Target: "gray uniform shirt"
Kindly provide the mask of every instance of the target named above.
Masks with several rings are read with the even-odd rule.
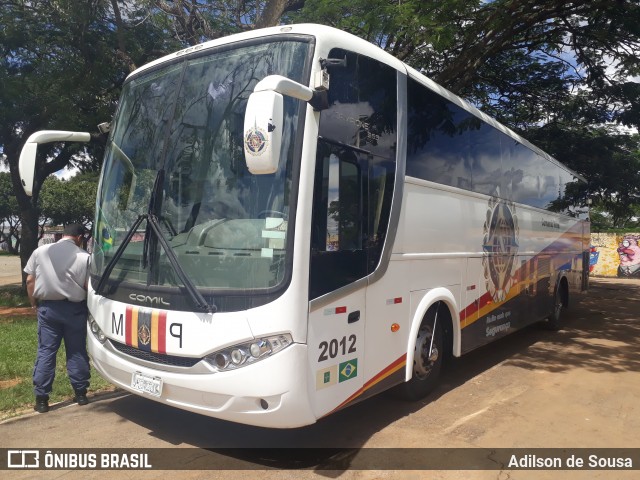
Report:
[[[85,301],[87,293],[85,287],[88,277],[88,266],[89,254],[78,246],[69,238],[63,238],[57,242],[39,247],[33,252],[24,269],[25,273],[35,276],[34,298],[41,300],[68,300],[74,302]]]

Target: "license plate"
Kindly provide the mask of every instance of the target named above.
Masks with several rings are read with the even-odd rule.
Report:
[[[160,397],[162,392],[162,387],[163,383],[162,378],[158,377],[154,377],[147,375],[143,374],[140,372],[135,372],[132,377],[131,387],[139,392],[148,394],[153,396]]]

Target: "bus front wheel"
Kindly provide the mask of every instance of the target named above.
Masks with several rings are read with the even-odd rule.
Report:
[[[442,323],[445,319],[443,315],[438,318],[438,307],[429,309],[419,328],[415,346],[412,377],[409,381],[399,385],[399,394],[403,399],[414,401],[425,397],[436,387],[443,361],[444,355],[443,332]]]

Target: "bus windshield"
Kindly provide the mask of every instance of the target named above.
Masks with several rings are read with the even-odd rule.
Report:
[[[184,58],[136,76],[125,85],[105,156],[97,203],[92,268],[94,280],[99,278],[141,214],[153,215],[165,240],[178,260],[181,268],[196,288],[241,293],[248,290],[273,289],[285,281],[291,253],[287,247],[292,227],[289,217],[293,208],[294,137],[302,111],[301,102],[285,97],[282,150],[278,171],[268,175],[252,175],[245,166],[243,150],[243,125],[246,102],[256,83],[268,75],[282,75],[300,83],[308,83],[307,72],[311,43],[304,39],[279,39],[267,43],[245,43]],[[179,287],[183,284],[147,221],[142,221],[125,246],[108,279],[112,291],[122,286],[129,288]]]

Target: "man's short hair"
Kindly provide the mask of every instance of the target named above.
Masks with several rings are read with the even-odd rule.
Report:
[[[83,225],[76,223],[66,225],[63,231],[63,235],[69,236],[73,236],[75,237],[84,235],[87,231],[85,227]]]

